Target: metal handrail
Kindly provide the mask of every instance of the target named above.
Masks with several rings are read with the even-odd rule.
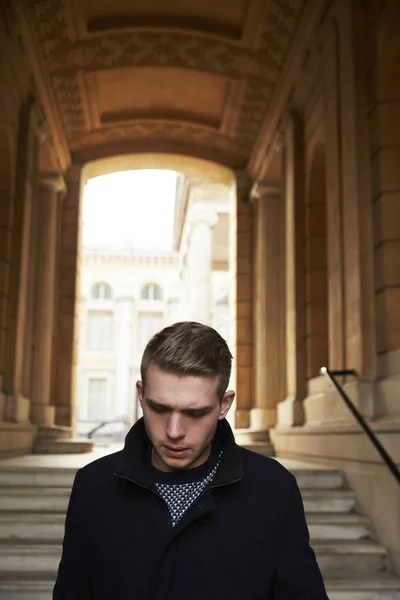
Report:
[[[355,370],[330,370],[326,367],[322,367],[320,371],[338,392],[351,412],[370,440],[397,481],[400,486],[400,472],[396,464],[381,443],[364,418],[346,393],[343,388],[335,378],[337,376],[350,376],[357,377],[358,375]]]
[[[95,433],[96,433],[101,429],[107,425],[115,423],[122,423],[127,426],[131,425],[128,419],[120,418],[116,419],[103,421],[98,425],[96,427],[89,431],[87,435],[88,439],[92,439]]]

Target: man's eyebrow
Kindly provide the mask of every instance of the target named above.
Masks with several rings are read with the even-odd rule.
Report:
[[[164,408],[169,408],[169,407],[150,398],[146,396],[145,399],[145,401],[157,407]]]
[[[193,408],[184,409],[180,412],[187,414],[199,414],[211,412],[214,408],[210,406],[205,406],[207,407]],[[149,403],[151,405],[158,408],[163,408],[170,411],[170,407],[161,403],[158,402],[148,397],[145,397],[145,401]]]

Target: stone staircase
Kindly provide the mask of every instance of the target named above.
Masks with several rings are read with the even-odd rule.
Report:
[[[63,534],[65,513],[75,468],[0,466],[0,600],[50,600],[59,561]],[[301,465],[287,464],[298,480],[302,493],[313,546],[325,580],[330,600],[400,600],[400,579],[389,573],[386,549],[374,540],[369,519],[358,513],[355,494],[347,488],[342,472],[318,468],[305,468]]]

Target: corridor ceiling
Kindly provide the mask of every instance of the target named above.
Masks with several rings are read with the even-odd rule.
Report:
[[[245,168],[268,110],[271,99],[295,36],[306,15],[307,0],[25,0],[20,4],[24,35],[34,56],[35,79],[39,83],[41,100],[53,133],[57,150],[71,155],[74,161],[82,162],[116,154],[139,152],[163,152],[189,155],[211,160],[235,168]]]

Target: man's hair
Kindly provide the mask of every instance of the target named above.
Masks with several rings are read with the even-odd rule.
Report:
[[[228,386],[231,372],[232,356],[226,342],[216,330],[200,323],[187,321],[177,323],[162,330],[154,335],[148,343],[144,351],[141,363],[141,379],[145,387],[148,367],[152,364],[157,366],[165,372],[180,375],[209,376],[209,377],[218,376],[219,380],[217,392],[221,401]]]

